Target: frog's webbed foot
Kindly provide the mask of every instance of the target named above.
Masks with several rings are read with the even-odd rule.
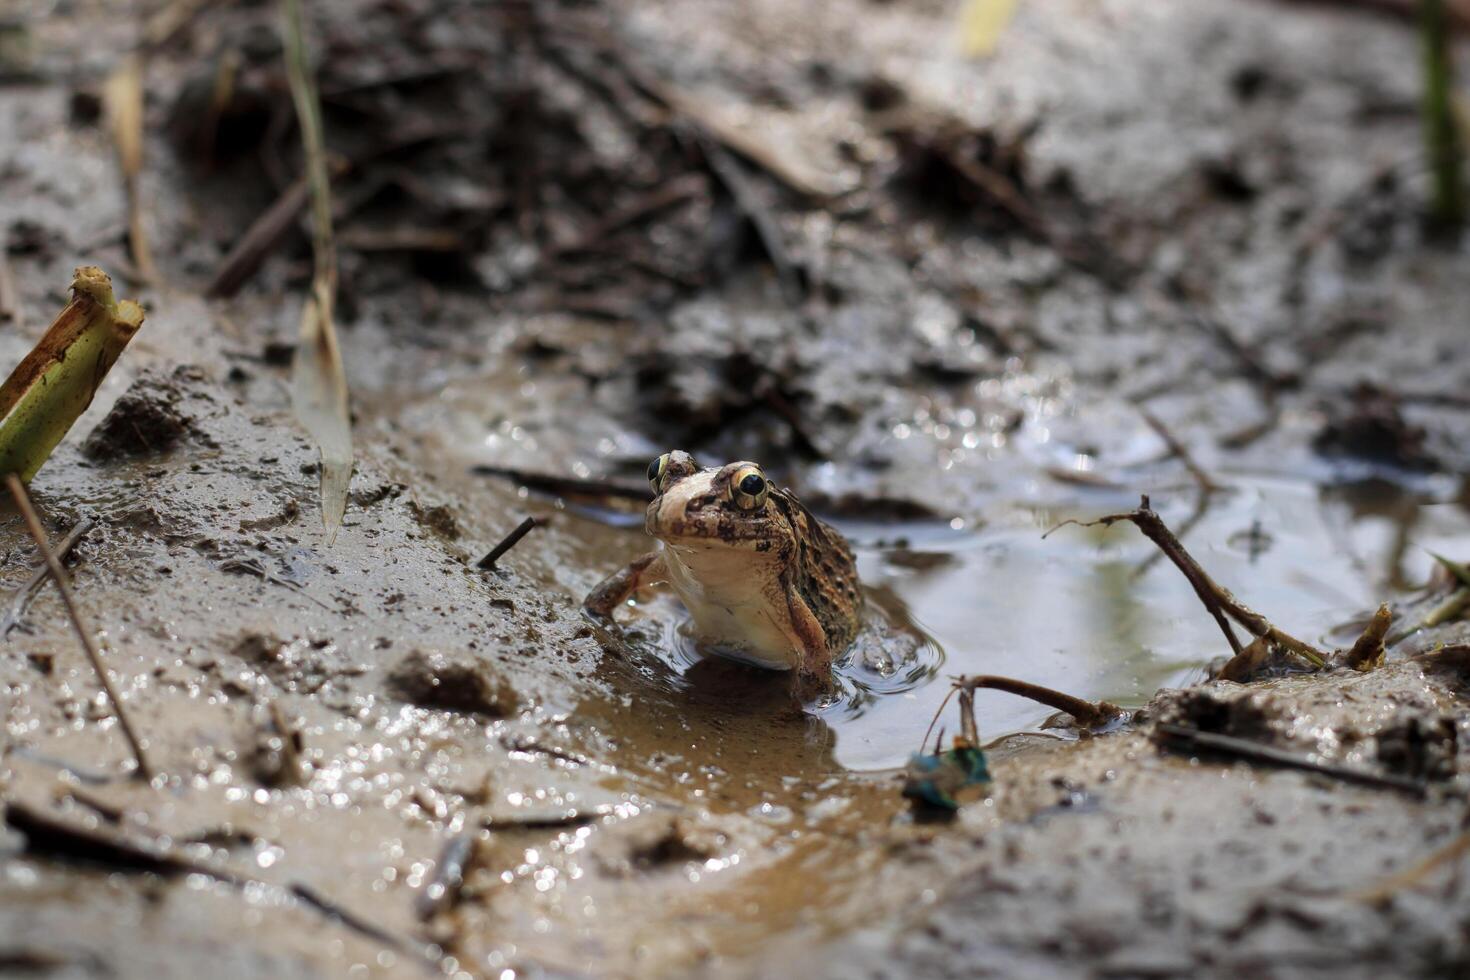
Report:
[[[660,552],[649,552],[633,561],[627,566],[605,579],[589,593],[583,602],[583,607],[590,615],[603,620],[611,620],[616,609],[624,603],[638,588],[665,579],[666,573],[663,558]]]

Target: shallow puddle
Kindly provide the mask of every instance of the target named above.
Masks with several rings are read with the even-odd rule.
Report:
[[[1137,499],[1114,491],[1084,491],[1074,507],[1005,506],[996,521],[974,529],[937,522],[898,525],[837,522],[858,550],[860,572],[874,602],[896,620],[909,619],[936,645],[887,680],[850,663],[841,669],[847,698],[819,711],[835,734],[835,760],[850,770],[880,770],[900,765],[917,744],[948,689],[949,675],[985,673],[1017,677],[1082,696],[1141,706],[1158,688],[1201,680],[1208,662],[1229,652],[1224,640],[1181,574],[1126,522],[1109,529],[1066,526],[1043,538],[1043,533],[1070,518],[1085,519],[1132,508]],[[1470,554],[1470,512],[1444,495],[1424,502],[1380,484],[1322,488],[1310,484],[1224,473],[1230,489],[1214,494],[1201,514],[1193,490],[1154,497],[1153,505],[1210,573],[1245,602],[1297,633],[1332,647],[1330,631],[1389,596],[1390,582],[1422,582],[1433,562],[1428,552]],[[1007,694],[981,691],[976,698],[980,730],[985,739],[1042,728],[1052,710]],[[684,672],[698,659],[678,631],[677,601],[661,598],[643,611],[663,621],[661,658]],[[626,530],[630,556],[647,544],[641,530]]]

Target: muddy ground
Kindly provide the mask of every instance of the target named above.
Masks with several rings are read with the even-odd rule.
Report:
[[[1039,536],[1057,521],[1131,508],[1140,490],[1181,527],[1200,491],[1136,406],[1143,401],[1213,478],[1250,541],[1294,540],[1289,520],[1238,503],[1291,485],[1343,520],[1324,543],[1236,555],[1208,516],[1187,541],[1245,598],[1315,639],[1430,575],[1425,548],[1470,555],[1469,257],[1463,240],[1428,234],[1415,35],[1405,23],[1334,4],[1032,0],[985,59],[964,56],[955,2],[697,0],[526,5],[368,0],[312,5],[330,145],[351,162],[337,184],[344,324],[359,456],[345,528],[329,547],[320,526],[313,450],[291,416],[289,366],[311,255],[295,227],[225,288],[219,272],[247,227],[291,184],[300,167],[270,3],[216,2],[146,48],[148,159],[139,191],[162,284],[132,281],[125,199],[96,95],[154,6],[80,1],[6,11],[0,219],[16,299],[0,352],[16,360],[60,305],[74,265],[98,263],[149,309],[146,326],[31,490],[52,534],[92,520],[71,558],[77,589],[159,776],[142,783],[56,597],[43,591],[0,646],[7,829],[0,834],[0,972],[51,976],[663,975],[1456,976],[1470,967],[1470,892],[1461,858],[1394,881],[1466,832],[1470,678],[1463,620],[1402,643],[1381,669],[1206,683],[1204,667],[1229,650],[1168,565],[1105,586],[1134,596],[1132,629],[1096,630],[1049,577],[1106,556],[1126,573],[1150,551],[1129,529]],[[884,609],[940,575],[966,636],[906,692],[878,693],[870,710],[803,711],[784,680],[732,665],[662,655],[678,608],[658,600],[631,612],[622,635],[594,631],[578,609],[587,588],[645,547],[628,498],[535,489],[547,475],[638,488],[649,457],[678,446],[713,460],[756,458],[856,539]],[[1138,711],[1128,724],[1090,738],[982,700],[994,789],[948,824],[914,819],[894,768],[918,744],[949,671],[1029,674]],[[1160,747],[1161,718],[1417,783],[1423,795]],[[1339,558],[1357,589],[1311,610],[1274,586],[1272,566],[1326,570]],[[1055,648],[1006,633],[1006,605],[1080,626]],[[18,516],[0,522],[5,581],[22,582],[35,555]],[[490,572],[474,562],[526,514],[544,521]],[[1129,682],[1095,679],[1121,650]],[[445,862],[464,864],[463,885],[443,889]]]

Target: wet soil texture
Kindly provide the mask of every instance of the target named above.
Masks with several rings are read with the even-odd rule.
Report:
[[[146,784],[50,589],[8,618],[0,645],[0,972],[60,976],[1156,976],[1456,976],[1470,968],[1468,626],[1455,614],[1402,640],[1373,672],[1284,665],[1247,684],[1207,679],[1230,649],[1184,580],[1128,527],[1045,529],[1133,507],[1144,491],[1204,566],[1257,610],[1326,649],[1347,648],[1379,601],[1393,600],[1399,629],[1423,622],[1456,588],[1428,552],[1470,558],[1470,256],[1464,240],[1430,234],[1416,32],[1372,3],[1029,0],[982,58],[965,51],[960,0],[466,2],[371,0],[306,5],[333,164],[345,351],[358,456],[345,525],[329,547],[320,524],[315,453],[291,414],[290,371],[311,266],[300,155],[273,4],[75,2],[0,9],[0,362],[18,361],[61,302],[73,266],[99,264],[149,310],[146,325],[30,490],[52,539],[90,520],[69,558],[76,590],[158,777]],[[753,459],[854,541],[873,614],[911,637],[844,667],[841,698],[803,707],[784,678],[692,654],[676,601],[643,597],[608,631],[582,616],[581,596],[649,545],[640,527],[648,460],[679,447],[710,463]],[[977,699],[993,784],[947,824],[914,816],[898,775],[945,695],[949,673],[1002,673],[1125,705],[1129,721],[1087,737],[1033,705],[987,691]],[[128,246],[128,208],[101,100],[105,79],[136,48],[146,84],[142,215],[160,281],[143,283]],[[19,587],[37,562],[20,516],[0,514],[0,576]],[[528,515],[538,525],[489,569],[476,563]]]

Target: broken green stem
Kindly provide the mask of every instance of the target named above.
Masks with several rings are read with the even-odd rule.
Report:
[[[1422,109],[1426,145],[1433,181],[1432,218],[1441,228],[1456,229],[1463,224],[1466,212],[1466,201],[1462,159],[1463,147],[1454,108],[1454,72],[1449,14],[1445,0],[1419,0],[1419,20],[1423,50],[1424,87]]]

